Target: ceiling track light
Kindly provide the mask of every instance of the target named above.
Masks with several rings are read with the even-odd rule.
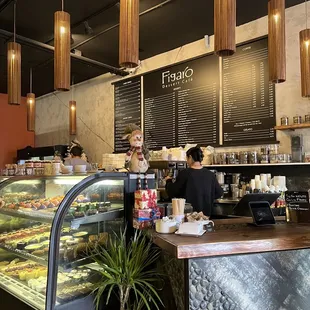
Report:
[[[13,42],[9,42],[7,45],[7,83],[8,103],[12,105],[20,105],[21,101],[21,45],[16,42],[16,2],[14,2],[14,27]]]
[[[269,81],[273,83],[280,83],[285,82],[286,78],[286,55],[285,22],[285,0],[268,0],[268,47],[269,69]]]
[[[300,49],[300,59],[301,79],[301,89],[302,97],[310,97],[310,30],[308,27],[308,1],[306,0],[305,3],[306,28],[299,33]]]
[[[130,68],[134,68],[138,66],[139,62],[139,0],[130,0],[132,1],[124,0],[120,0],[120,15],[119,38],[119,63],[120,67]]]
[[[54,86],[55,90],[62,91],[70,91],[71,62],[71,58],[70,54],[71,42],[70,17],[68,13],[64,11],[64,1],[62,0],[62,11],[55,12],[54,19],[54,45],[55,49],[54,56]]]
[[[35,122],[36,104],[36,100],[35,95],[32,91],[32,67],[30,70],[30,91],[27,95],[27,130],[30,131],[35,131]]]

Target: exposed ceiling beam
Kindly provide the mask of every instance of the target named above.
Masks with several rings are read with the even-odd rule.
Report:
[[[15,0],[0,0],[0,12],[2,12],[10,3],[14,1]]]
[[[71,46],[71,49],[75,49],[91,41],[109,31],[119,26],[119,23],[118,23],[114,25],[97,33],[85,40],[81,42]],[[162,7],[167,4],[175,0],[166,0],[161,3],[150,8],[140,13],[139,16],[142,16],[151,12],[157,9]]]
[[[97,16],[101,14],[115,6],[118,2],[119,4],[119,0],[115,0],[115,1],[105,6],[99,10],[95,12],[84,18],[84,19],[77,22],[71,25],[71,30],[76,28],[82,24],[86,21],[88,21]],[[50,44],[54,40],[54,36],[52,36],[46,43],[46,44]],[[13,0],[9,0],[11,1]]]
[[[90,64],[94,66],[106,69],[108,71],[117,75],[124,76],[128,75],[129,73],[118,68],[105,64],[89,58],[81,56],[76,55],[73,53],[71,53],[71,57],[76,59],[82,62]],[[30,46],[40,49],[49,51],[54,52],[54,47],[50,45],[41,42],[28,38],[18,35],[16,35],[16,40],[22,42],[27,45]],[[0,29],[0,36],[6,37],[6,38],[10,37],[14,34],[12,33],[2,29]]]

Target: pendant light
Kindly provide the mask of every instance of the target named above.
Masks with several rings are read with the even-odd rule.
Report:
[[[20,105],[21,101],[21,45],[16,42],[16,2],[14,2],[14,29],[13,42],[9,42],[7,46],[7,85],[8,99],[8,103],[14,105]]]
[[[36,100],[35,95],[32,91],[32,69],[30,69],[30,93],[27,94],[27,130],[30,131],[35,131],[35,118]]]
[[[139,0],[120,0],[120,16],[119,39],[119,63],[121,67],[132,68],[137,67],[139,63]]]
[[[308,29],[308,9],[307,2],[309,1],[305,0],[306,16],[306,29],[302,30],[299,34],[300,42],[300,58],[301,78],[301,89],[302,97],[310,97],[310,29]]]
[[[55,12],[54,19],[54,49],[55,47],[54,56],[54,86],[55,90],[64,91],[69,91],[70,89],[71,62],[70,49],[71,34],[70,27],[70,15],[66,12],[64,12],[64,1],[62,0],[62,11]]]
[[[72,78],[72,98],[70,102],[69,100],[69,127],[70,135],[76,135],[76,130],[77,126],[76,121],[76,102],[74,99],[74,78]]]
[[[229,56],[234,54],[236,50],[236,41],[235,37],[236,25],[236,0],[214,0],[214,50],[217,55],[222,56]]]
[[[270,82],[276,83],[280,83],[285,82],[286,78],[286,53],[285,30],[285,0],[268,0],[268,42],[269,74],[269,78]]]

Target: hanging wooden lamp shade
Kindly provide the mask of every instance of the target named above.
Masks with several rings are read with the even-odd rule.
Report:
[[[27,96],[27,130],[30,131],[35,131],[35,125],[36,101],[35,94],[33,93],[28,93]]]
[[[76,135],[77,128],[76,117],[76,101],[72,100],[69,103],[69,127],[70,135]]]
[[[133,68],[138,66],[139,62],[139,0],[120,0],[120,16],[119,39],[119,66],[127,68]]]
[[[7,68],[8,72],[7,76],[8,94],[8,103],[14,105],[20,105],[21,101],[21,45],[15,42],[9,42],[7,48]]]
[[[310,29],[305,29],[301,31],[300,31],[299,35],[300,41],[300,58],[301,78],[301,87],[302,97],[310,97]]]
[[[235,36],[236,26],[236,0],[214,0],[214,50],[217,55],[222,56],[226,56],[233,55],[236,50],[236,41]]]
[[[61,11],[56,11],[54,17],[54,49],[55,47],[54,56],[54,89],[61,91],[69,91],[70,89],[71,63],[70,48],[71,41],[70,20],[70,16],[67,12]]]
[[[285,22],[285,0],[268,0],[268,38],[269,72],[269,78],[270,82],[276,83],[280,83],[285,82],[286,78],[286,57]]]

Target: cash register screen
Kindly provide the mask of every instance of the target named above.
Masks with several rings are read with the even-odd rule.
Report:
[[[275,224],[275,219],[271,210],[270,205],[267,201],[261,201],[263,202],[256,201],[258,202],[251,202],[249,203],[250,211],[251,211],[254,222],[257,225],[266,225]]]

